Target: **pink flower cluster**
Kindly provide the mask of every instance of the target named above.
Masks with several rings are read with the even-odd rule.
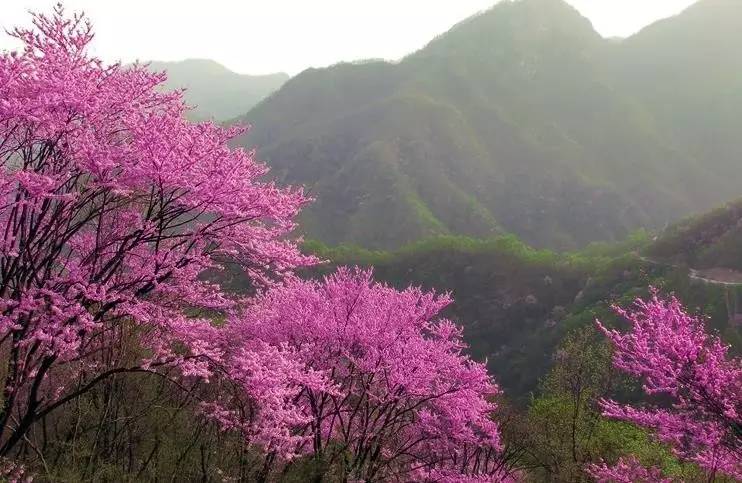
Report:
[[[637,300],[633,310],[616,309],[631,325],[631,330],[625,334],[599,326],[612,342],[615,349],[614,366],[642,379],[644,391],[649,395],[659,395],[671,398],[673,404],[662,407],[634,407],[620,404],[614,401],[603,401],[602,405],[605,415],[651,429],[659,440],[670,445],[675,453],[682,459],[696,463],[710,474],[720,473],[742,480],[742,359],[730,357],[728,347],[721,342],[718,337],[707,334],[702,321],[686,312],[676,298],[662,299],[655,292],[649,300]]]
[[[416,480],[447,481],[497,480],[497,455],[500,448],[499,433],[490,416],[495,406],[490,399],[500,393],[483,366],[464,356],[460,330],[437,315],[451,300],[412,288],[401,291],[373,282],[370,272],[343,269],[321,282],[293,280],[269,291],[224,327],[228,372],[254,403],[250,424],[243,426],[250,441],[284,456],[311,455],[339,464],[345,457],[348,473],[360,478],[383,479],[403,475]],[[227,427],[240,425],[237,415],[216,404],[207,408]]]
[[[0,343],[9,360],[0,410],[0,454],[5,454],[35,420],[80,390],[80,374],[94,379],[124,362],[102,360],[107,348],[117,346],[125,332],[131,331],[148,351],[144,366],[179,365],[185,374],[205,376],[205,359],[217,355],[192,344],[215,332],[210,320],[197,314],[230,310],[235,302],[201,276],[207,270],[219,270],[226,261],[237,263],[249,274],[256,287],[266,287],[290,274],[295,267],[314,262],[284,237],[294,228],[293,218],[308,200],[300,190],[283,189],[261,180],[267,169],[244,150],[230,148],[227,142],[242,130],[221,128],[210,123],[192,124],[184,119],[185,106],[179,93],[164,93],[157,90],[165,75],[150,73],[142,66],[105,65],[85,52],[94,34],[82,17],[66,18],[60,6],[52,16],[34,15],[32,29],[17,29],[11,34],[23,43],[22,51],[0,54]]]
[[[590,465],[587,470],[590,475],[599,483],[672,483],[671,479],[663,477],[660,469],[655,467],[649,468],[644,467],[634,456],[620,459],[614,466],[609,466],[604,463],[597,465]]]

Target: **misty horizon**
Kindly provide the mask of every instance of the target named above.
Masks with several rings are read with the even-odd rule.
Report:
[[[355,62],[373,59],[395,62],[422,48],[431,40],[467,18],[491,9],[498,0],[462,0],[453,4],[426,4],[416,0],[399,5],[371,2],[360,7],[349,8],[335,0],[324,0],[311,6],[288,0],[266,4],[220,0],[210,3],[210,8],[205,12],[188,3],[179,6],[178,22],[166,20],[175,7],[169,0],[153,4],[138,0],[118,3],[96,2],[89,0],[73,0],[64,3],[68,12],[84,12],[96,25],[97,36],[92,49],[108,62],[177,62],[194,59],[214,60],[235,73],[246,75],[265,75],[284,72],[293,76],[309,68],[322,68],[341,62]],[[634,0],[566,0],[590,21],[603,38],[624,38],[632,35],[653,22],[675,15],[691,4],[693,0],[655,0],[651,3]],[[4,0],[0,29],[23,24],[28,10],[43,10],[55,3],[47,0]],[[146,5],[152,11],[144,18],[135,13]],[[127,25],[138,25],[136,37],[132,37]],[[0,48],[13,48],[4,44],[7,39],[1,38]]]

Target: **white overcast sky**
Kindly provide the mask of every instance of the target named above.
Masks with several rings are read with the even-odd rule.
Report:
[[[310,66],[321,67],[341,61],[371,58],[397,59],[423,46],[433,37],[470,15],[492,6],[498,0],[65,0],[67,12],[84,10],[93,21],[97,35],[94,44],[94,52],[106,60],[181,60],[187,58],[211,58],[238,72],[256,74],[283,71],[293,75]],[[567,0],[590,19],[602,36],[628,36],[655,20],[676,14],[691,4],[695,0]],[[28,24],[27,10],[48,11],[57,0],[0,0],[0,28]],[[0,30],[0,49],[13,46]]]

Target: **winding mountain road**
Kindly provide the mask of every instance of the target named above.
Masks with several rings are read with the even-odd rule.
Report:
[[[703,269],[697,269],[688,267],[690,279],[714,285],[729,286],[738,286],[742,285],[742,272],[728,268],[718,267]],[[686,268],[679,265],[663,262],[644,256],[637,252],[633,252],[636,257],[642,261],[653,265],[676,268]]]

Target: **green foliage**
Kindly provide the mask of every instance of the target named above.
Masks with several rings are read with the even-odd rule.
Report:
[[[34,481],[67,482],[98,481],[221,481],[226,477],[249,478],[260,468],[261,459],[257,454],[249,454],[240,435],[224,433],[197,415],[197,395],[184,393],[171,382],[154,375],[123,375],[112,379],[66,407],[64,411],[45,418],[41,427],[35,429],[29,439],[43,443],[43,460],[39,467],[33,469]]]
[[[598,404],[599,399],[627,391],[631,387],[626,380],[619,378],[612,368],[610,348],[591,325],[570,332],[555,353],[554,365],[543,381],[540,395],[532,401],[523,418],[525,441],[518,442],[525,448],[522,464],[530,469],[529,476],[535,481],[562,481],[569,482],[592,481],[584,472],[585,466],[602,460],[615,461],[622,456],[633,454],[645,464],[659,466],[669,475],[681,477],[681,481],[693,481],[699,474],[693,465],[680,464],[667,448],[653,440],[645,430],[626,423],[608,420],[601,416]]]
[[[577,253],[564,257],[546,249],[535,249],[527,245],[516,236],[510,234],[486,239],[479,239],[453,235],[428,238],[408,244],[395,251],[370,250],[356,245],[343,244],[332,248],[319,240],[309,240],[304,242],[303,247],[304,251],[315,255],[322,259],[329,259],[336,265],[350,264],[371,265],[394,264],[407,258],[425,256],[433,252],[452,251],[473,255],[488,255],[512,257],[526,264],[539,265],[557,265],[584,264],[594,256]]]

